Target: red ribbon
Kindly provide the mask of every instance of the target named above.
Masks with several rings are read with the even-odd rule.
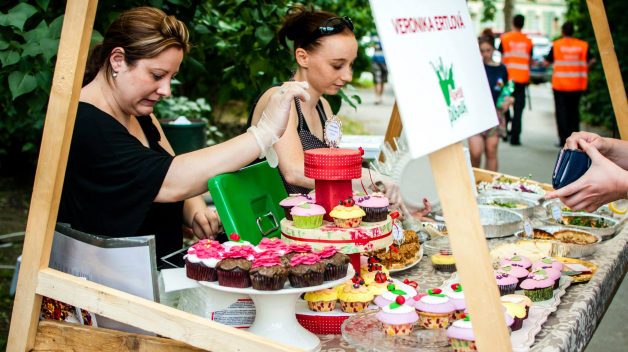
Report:
[[[359,162],[350,164],[334,165],[328,165],[330,164],[323,165],[319,165],[307,163],[304,164],[305,168],[323,170],[348,170],[355,167],[361,167],[361,161]]]
[[[411,281],[406,278],[403,282],[405,284],[414,288],[415,290],[418,286],[418,283],[414,281]]]
[[[391,244],[390,247],[391,248],[390,255],[390,259],[389,266],[391,269],[393,260],[392,257],[392,251],[395,251],[393,252],[398,253],[398,251],[395,246]]]
[[[289,236],[282,232],[282,236],[295,241],[315,243],[351,243],[356,244],[365,242],[369,242],[377,240],[382,239],[390,235],[391,235],[392,231],[383,235],[366,239],[350,240],[335,240],[313,239],[306,239],[297,237]]]
[[[369,173],[369,177],[371,181],[372,185],[375,190],[379,190],[380,189],[376,186],[375,185],[372,179],[372,176],[370,171],[370,167],[368,162],[363,156],[365,153],[362,147],[359,147],[358,149],[360,153],[361,157],[361,161],[362,160],[366,161],[367,165],[367,169]],[[366,195],[368,195],[368,193],[363,184],[362,180],[361,179],[361,184],[364,191],[365,191]]]

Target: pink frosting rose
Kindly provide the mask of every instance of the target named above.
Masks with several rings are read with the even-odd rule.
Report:
[[[286,250],[288,246],[288,245],[284,243],[281,239],[277,238],[263,238],[258,247],[261,249],[273,251]]]
[[[270,267],[277,266],[278,265],[283,267],[283,265],[280,260],[281,259],[277,256],[267,255],[262,255],[264,256],[259,256],[253,261],[252,268],[260,267],[262,266],[266,267]]]
[[[224,248],[222,244],[221,244],[217,241],[213,240],[203,239],[198,242],[191,247],[194,248],[209,248],[220,251],[224,251]]]
[[[325,247],[319,251],[315,252],[320,258],[329,258],[333,256],[335,254],[339,252],[339,248],[338,250],[335,246],[329,246]]]
[[[248,245],[238,245],[240,246],[235,246],[231,248],[231,250],[223,254],[224,259],[225,258],[247,258],[250,256],[254,256],[256,252],[254,250],[252,246]]]
[[[195,252],[188,252],[189,254],[193,254],[197,256],[200,259],[207,259],[211,258],[218,259],[222,259],[222,253],[215,249],[216,248],[206,247],[198,247],[200,248],[195,248]]]
[[[312,250],[311,246],[307,244],[289,244],[287,250],[286,249],[286,254],[293,252],[300,253],[311,252]]]
[[[307,265],[313,265],[313,264],[321,262],[321,260],[318,255],[311,253],[308,254],[304,253],[303,253],[293,256],[290,262],[290,266],[294,266],[302,264]]]

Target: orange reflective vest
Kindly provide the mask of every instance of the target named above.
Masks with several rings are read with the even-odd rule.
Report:
[[[582,91],[586,89],[587,85],[588,68],[587,61],[588,44],[581,40],[573,38],[563,38],[553,42],[553,58],[554,56],[552,82],[553,89],[560,91]]]
[[[500,37],[503,50],[502,61],[508,70],[509,79],[513,79],[517,83],[528,83],[530,76],[530,60],[533,43],[524,33],[512,31],[504,34]]]

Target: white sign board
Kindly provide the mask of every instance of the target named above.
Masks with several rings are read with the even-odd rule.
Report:
[[[369,0],[383,49],[388,69],[394,83],[394,90],[403,126],[413,158],[418,158],[496,126],[498,120],[472,22],[465,0]]]

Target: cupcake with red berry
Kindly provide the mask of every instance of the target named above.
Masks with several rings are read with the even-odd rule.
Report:
[[[323,217],[327,211],[320,205],[303,202],[296,206],[291,209],[290,213],[293,219],[295,227],[301,229],[312,229],[320,227],[322,224]]]
[[[297,254],[304,253],[310,253],[312,252],[312,248],[310,245],[306,244],[289,244],[285,250],[284,254],[281,256],[281,260],[283,264],[287,267],[288,267],[293,256]]]
[[[356,205],[360,206],[364,211],[366,215],[362,219],[362,221],[367,222],[378,222],[387,220],[388,212],[389,200],[382,192],[377,192],[370,195],[359,196],[357,202],[356,200]]]
[[[338,294],[338,298],[341,304],[341,310],[346,313],[357,313],[367,308],[374,297],[373,295],[364,284],[364,280],[360,276],[356,276],[349,282],[347,282]]]
[[[418,321],[419,317],[414,308],[410,305],[405,305],[405,299],[402,295],[398,295],[393,303],[382,308],[375,316],[381,323],[382,329],[386,335],[409,335],[413,330],[414,323]]]
[[[242,240],[240,236],[236,233],[232,233],[228,238],[230,239],[226,242],[221,244],[223,245],[225,251],[229,251],[232,248],[238,246],[253,246],[250,242]],[[262,250],[253,249],[257,252],[261,252]]]
[[[455,310],[455,306],[447,296],[439,289],[428,289],[428,295],[422,297],[416,302],[414,306],[418,313],[419,317],[419,325],[426,329],[436,329],[447,328]]]
[[[184,257],[187,277],[194,280],[201,281],[207,281],[212,282],[217,280],[217,276],[215,268],[217,263],[222,259],[222,253],[224,253],[224,249],[222,245],[216,241],[204,239],[189,248],[186,255]]]
[[[347,275],[348,267],[351,260],[348,256],[339,252],[341,251],[334,246],[327,246],[319,251],[315,252],[320,258],[325,266],[324,281],[332,281],[336,280],[341,279]]]
[[[394,282],[387,277],[386,273],[381,272],[377,272],[375,275],[374,280],[367,285],[369,290],[375,297],[379,296],[388,291],[388,285]]]
[[[355,204],[355,202],[352,197],[348,197],[341,201],[329,214],[334,220],[335,225],[340,228],[354,228],[360,226],[363,216],[365,216],[365,212],[361,208]]]
[[[404,304],[412,306],[415,304],[414,296],[416,296],[416,292],[408,292],[398,289],[394,283],[389,282],[387,286],[387,291],[376,297],[373,302],[379,307],[382,308],[390,304],[395,301],[397,296],[402,295],[404,298],[405,303]]]
[[[252,261],[256,253],[251,246],[243,245],[233,247],[227,252],[223,253],[223,259],[217,263],[216,268],[219,285],[222,286],[240,288],[246,288],[251,286],[250,273],[252,266]]]
[[[290,285],[294,288],[298,288],[322,285],[324,280],[325,267],[318,255],[311,253],[298,253],[291,258],[289,266],[289,277]]]
[[[290,194],[287,198],[283,199],[279,204],[284,210],[286,219],[292,221],[293,218],[290,212],[292,208],[302,203],[307,203],[314,204],[315,200],[311,196],[310,194],[306,195],[300,194]]]
[[[446,331],[446,335],[449,339],[454,352],[468,352],[477,351],[472,324],[468,314],[463,314],[463,318],[455,321],[452,324]]]
[[[445,292],[446,295],[450,300],[453,304],[455,308],[452,318],[454,320],[462,319],[464,312],[467,307],[464,294],[461,285],[458,283],[451,285],[452,291]]]
[[[288,271],[281,262],[278,254],[268,251],[256,255],[253,261],[250,273],[251,284],[254,289],[264,291],[275,291],[283,288],[288,276]]]

